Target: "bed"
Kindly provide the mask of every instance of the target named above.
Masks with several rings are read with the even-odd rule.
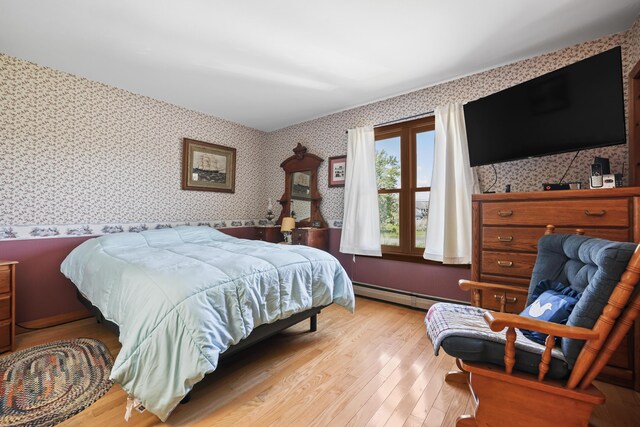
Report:
[[[344,270],[336,259],[324,251],[300,245],[278,245],[265,242],[234,238],[209,227],[185,227],[108,235],[86,241],[71,252],[61,265],[61,270],[76,286],[81,295],[97,308],[106,320],[117,325],[122,346],[112,369],[111,378],[122,386],[127,393],[164,421],[175,407],[204,375],[215,370],[222,353],[231,352],[255,339],[252,331],[260,332],[272,325],[286,326],[314,315],[323,307],[335,302],[353,313],[354,301],[352,285]]]

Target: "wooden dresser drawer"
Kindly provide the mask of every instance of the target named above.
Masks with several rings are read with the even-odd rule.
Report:
[[[545,232],[545,227],[516,228],[510,227],[482,227],[482,249],[531,252],[537,252],[537,243],[539,239]]]
[[[499,291],[495,292],[482,291],[481,306],[484,308],[495,311],[500,311],[504,308],[503,312],[520,314],[526,305],[527,292],[522,293],[502,292]]]
[[[629,199],[585,199],[583,200],[565,200],[560,203],[552,201],[495,202],[495,203],[482,203],[482,225],[542,225],[551,224],[557,226],[599,227],[627,227],[629,223]]]
[[[0,351],[4,349],[10,348],[12,343],[11,336],[12,338],[11,329],[11,323],[7,322],[8,323],[0,323]]]
[[[254,239],[273,243],[277,243],[283,240],[283,235],[280,230],[280,226],[255,226],[254,229],[255,230]]]
[[[527,291],[530,284],[530,277],[526,277],[506,276],[501,276],[486,274],[481,274],[479,281],[487,283],[503,284],[510,285],[519,286],[523,287],[525,293]]]
[[[292,231],[292,244],[297,245],[304,245],[324,250],[328,250],[328,228],[313,228],[304,227],[300,228],[297,228]]]
[[[619,346],[614,352],[609,360],[608,365],[623,369],[633,369],[633,339],[631,334],[626,334],[628,335],[624,337]]]
[[[482,251],[482,272],[486,274],[494,274],[530,278],[536,258],[536,254],[517,253]]]
[[[490,227],[482,227],[482,249],[529,252],[537,253],[537,243],[540,238],[546,232],[546,227],[541,226],[537,227]],[[577,228],[584,230],[584,235],[618,241],[630,241],[629,229],[621,228],[599,228],[565,227],[556,227],[554,233],[559,233],[574,234]]]
[[[295,245],[307,245],[308,241],[308,233],[303,229],[294,229],[292,232],[292,243]]]
[[[11,319],[11,297],[3,297],[1,298],[0,299],[0,321],[5,321],[3,320]]]
[[[11,288],[11,272],[10,267],[6,266],[0,266],[0,294],[10,292]]]

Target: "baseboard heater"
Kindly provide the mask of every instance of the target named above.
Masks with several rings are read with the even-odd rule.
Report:
[[[437,302],[452,302],[460,304],[470,304],[467,302],[440,298],[418,294],[367,284],[353,282],[354,292],[356,295],[384,301],[407,306],[420,309],[427,310]]]

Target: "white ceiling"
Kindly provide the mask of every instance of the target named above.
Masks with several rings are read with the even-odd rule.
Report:
[[[628,29],[640,12],[640,0],[401,0],[328,0],[311,2],[300,0],[131,0],[0,0],[0,52],[256,128],[269,131],[511,62]]]

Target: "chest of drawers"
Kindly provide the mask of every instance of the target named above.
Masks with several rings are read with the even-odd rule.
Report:
[[[18,263],[14,261],[0,261],[0,353],[8,351],[13,351],[15,347],[15,265]]]
[[[493,310],[519,313],[525,308],[530,276],[536,259],[538,239],[545,233],[546,225],[551,224],[555,226],[555,233],[575,233],[577,229],[582,229],[585,235],[620,241],[640,242],[640,188],[616,188],[596,190],[575,190],[544,192],[487,194],[473,196],[473,254],[471,274],[471,280],[510,285],[508,290],[488,293],[480,290],[474,290],[471,299],[473,305]],[[602,379],[640,390],[640,324],[638,320],[618,349],[603,372]]]

